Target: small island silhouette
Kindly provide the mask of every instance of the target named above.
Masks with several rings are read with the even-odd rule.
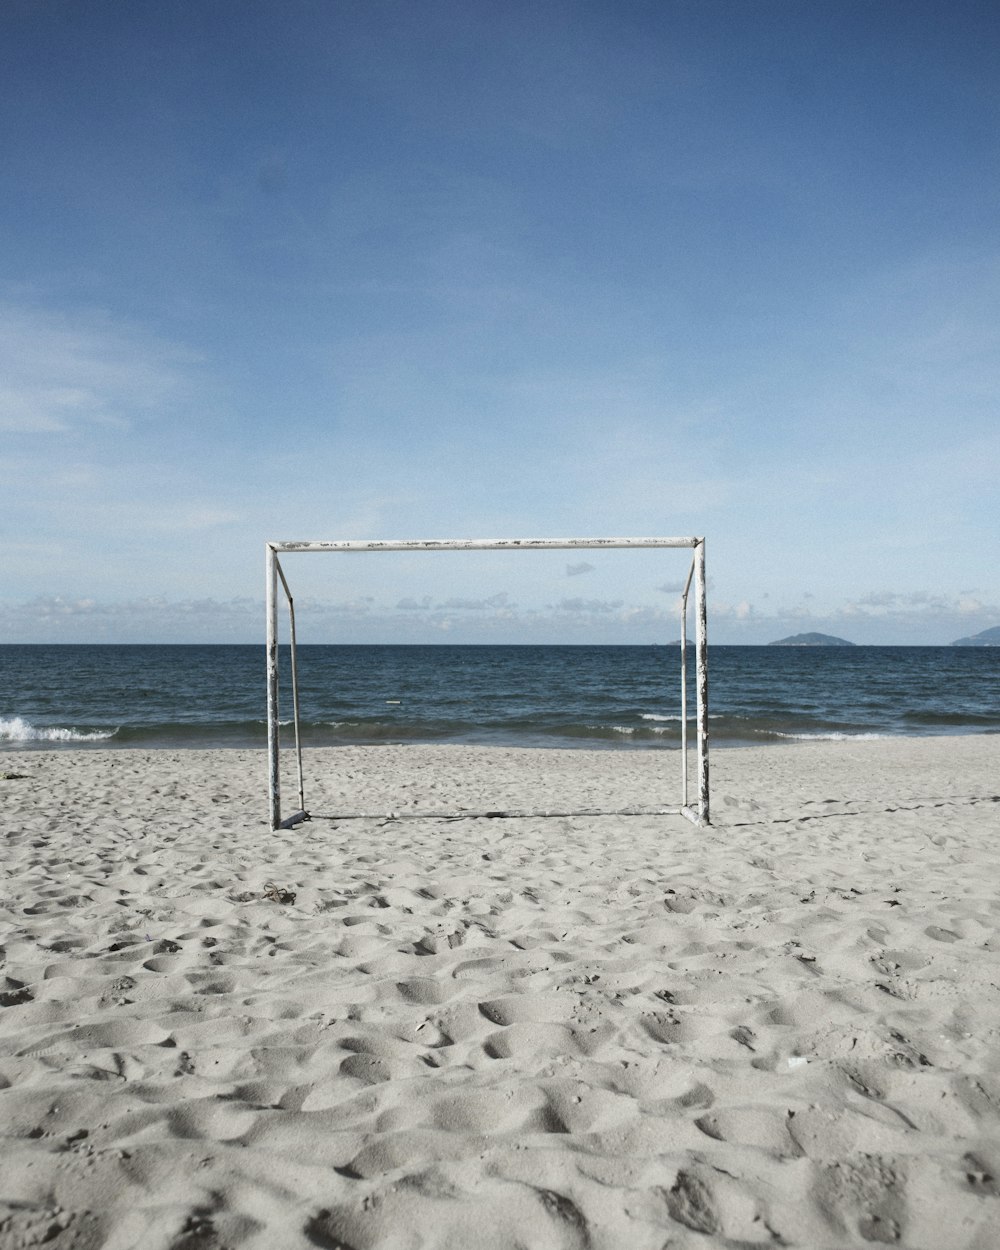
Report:
[[[769,643],[768,645],[781,646],[856,646],[853,642],[838,637],[816,632],[808,632],[795,635]]]
[[[986,629],[974,635],[961,638],[953,642],[951,646],[1000,646],[1000,626],[995,626]]]

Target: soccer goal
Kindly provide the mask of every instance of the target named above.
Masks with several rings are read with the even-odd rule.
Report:
[[[311,818],[392,817],[395,813],[311,813],[306,804],[301,740],[294,600],[279,557],[287,553],[383,553],[387,552],[516,550],[521,551],[633,548],[688,548],[693,553],[680,599],[680,675],[679,686],[681,749],[680,805],[672,807],[618,809],[614,811],[475,811],[420,812],[421,818],[679,814],[700,825],[709,825],[707,611],[704,537],[659,538],[498,539],[298,541],[266,543],[267,728],[268,745],[269,816],[272,829],[289,827]],[[279,586],[288,608],[292,717],[299,806],[290,816],[281,817],[281,757],[279,719]],[[696,751],[697,803],[689,802],[688,740],[689,736],[689,702],[687,672],[688,599],[693,583],[695,595]]]

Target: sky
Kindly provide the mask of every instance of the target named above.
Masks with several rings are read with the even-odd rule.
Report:
[[[875,644],[942,644],[1000,623],[1000,11],[992,0],[524,0],[4,0],[0,12],[0,642],[262,642],[265,540],[705,535],[712,642],[763,643],[808,629]],[[689,556],[682,552],[596,552],[287,556],[301,642],[651,642],[677,638],[676,607]]]

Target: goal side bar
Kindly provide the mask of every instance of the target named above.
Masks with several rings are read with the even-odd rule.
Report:
[[[710,824],[708,728],[707,608],[704,537],[688,537],[517,539],[276,541],[266,542],[266,646],[269,796],[270,825],[274,829],[290,826],[309,816],[303,809],[282,821],[280,803],[279,686],[278,645],[278,592],[279,578],[287,599],[290,613],[293,674],[295,670],[294,608],[289,587],[277,558],[279,553],[306,552],[353,552],[439,550],[511,550],[649,548],[693,548],[692,566],[688,576],[682,601],[682,727],[684,766],[684,790],[682,807],[674,809],[699,825]],[[686,607],[693,575],[696,605],[696,699],[698,807],[688,806],[686,759]],[[304,807],[297,688],[293,691],[300,802]]]

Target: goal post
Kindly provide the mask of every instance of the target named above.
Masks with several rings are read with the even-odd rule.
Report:
[[[330,553],[641,548],[689,548],[693,554],[680,600],[681,774],[682,803],[676,808],[656,808],[656,814],[680,814],[700,825],[710,824],[709,806],[707,605],[704,537],[652,538],[495,539],[295,541],[266,542],[266,654],[269,817],[271,828],[289,827],[311,817],[306,807],[300,729],[294,600],[278,556],[288,553]],[[281,769],[279,703],[279,587],[288,608],[294,736],[298,789],[298,809],[283,820],[281,810]],[[693,584],[695,603],[695,671],[697,804],[689,803],[688,750],[687,639],[688,599]],[[479,812],[420,813],[425,818],[429,816],[615,814],[611,813]],[[619,814],[638,814],[641,809],[630,809]]]

